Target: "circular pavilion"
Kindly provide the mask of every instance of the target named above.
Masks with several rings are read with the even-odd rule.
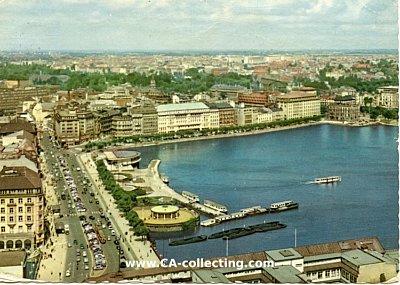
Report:
[[[161,206],[156,206],[151,208],[151,217],[154,219],[171,219],[178,218],[179,216],[179,209],[177,206],[169,205],[159,205]]]
[[[157,232],[163,232],[180,231],[185,230],[187,223],[193,221],[197,226],[199,222],[199,214],[193,210],[184,207],[180,207],[175,205],[167,205],[163,205],[138,207],[134,208],[140,219],[142,219],[144,223],[150,231]]]

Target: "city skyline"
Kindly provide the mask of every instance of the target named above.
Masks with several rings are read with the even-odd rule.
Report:
[[[382,3],[376,0],[343,1],[321,0],[311,2],[307,1],[223,1],[216,3],[205,1],[186,1],[182,3],[175,1],[137,1],[119,0],[115,1],[65,0],[56,2],[35,0],[28,2],[2,0],[0,4],[0,50],[20,51],[25,50],[37,51],[42,50],[118,51],[153,50],[177,51],[260,50],[339,50],[398,49],[397,2],[392,0]]]

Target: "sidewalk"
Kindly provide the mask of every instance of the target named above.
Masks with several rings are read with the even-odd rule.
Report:
[[[45,177],[43,187],[46,198],[47,206],[48,208],[45,210],[46,216],[51,226],[49,239],[46,244],[40,248],[42,255],[37,276],[37,279],[49,282],[58,282],[65,277],[67,252],[67,241],[65,235],[56,236],[55,230],[54,217],[51,211],[50,206],[58,204],[57,197],[54,187],[50,185],[51,179],[49,176],[50,172],[48,168],[47,162],[45,157],[43,157],[43,161],[41,165],[43,173]]]
[[[88,153],[85,153],[77,156],[79,163],[84,167],[91,178],[94,186],[96,187],[101,200],[100,200],[113,223],[113,226],[117,229],[121,236],[121,244],[127,248],[127,252],[125,249],[125,255],[132,260],[139,260],[160,262],[157,255],[151,247],[151,243],[146,240],[134,240],[139,238],[133,234],[127,221],[122,215],[123,213],[118,210],[111,194],[106,191],[98,175],[96,166]]]
[[[67,241],[65,235],[60,235],[57,237],[52,237],[49,239],[53,242],[53,246],[48,243],[46,247],[42,249],[43,255],[40,264],[37,276],[37,279],[49,282],[60,282],[65,276],[66,267],[67,259]]]

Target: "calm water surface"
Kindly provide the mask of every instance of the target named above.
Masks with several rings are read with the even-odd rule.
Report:
[[[398,158],[396,138],[398,134],[397,127],[378,126],[355,128],[326,125],[309,127],[250,136],[191,142],[186,142],[147,147],[138,149],[142,154],[141,167],[146,167],[151,159],[161,159],[160,172],[166,173],[170,178],[170,185],[177,191],[186,190],[199,195],[201,200],[210,199],[227,206],[230,213],[243,208],[259,205],[266,207],[275,202],[289,199],[300,203],[299,209],[276,214],[262,215],[225,223],[211,228],[201,228],[191,233],[185,233],[184,237],[203,234],[209,234],[225,229],[276,220],[288,225],[286,229],[256,234],[229,241],[229,255],[295,246],[294,233],[297,229],[297,245],[302,245],[371,236],[377,236],[386,248],[398,248]],[[179,235],[154,235],[157,241],[158,251],[166,257],[180,260],[201,257],[224,256],[226,252],[226,242],[220,239],[174,247],[168,247],[168,239],[183,237]],[[342,175],[342,182],[332,185],[307,184],[307,182],[321,176]]]

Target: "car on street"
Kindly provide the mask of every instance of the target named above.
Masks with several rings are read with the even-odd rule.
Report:
[[[85,270],[89,270],[89,265],[87,264],[85,264],[84,268]]]
[[[87,252],[85,251],[83,251],[82,254],[83,257],[87,257]]]
[[[70,243],[68,243],[68,248],[71,248],[72,246],[72,244]]]
[[[89,261],[87,257],[84,258],[84,262],[86,265]]]
[[[80,244],[80,249],[84,249],[84,245],[82,244]]]
[[[95,220],[95,218],[92,214],[91,216],[89,216],[90,221],[91,220]]]
[[[66,277],[70,277],[71,275],[71,274],[70,270],[67,270],[65,274]]]
[[[107,236],[107,241],[111,241],[111,236]]]

